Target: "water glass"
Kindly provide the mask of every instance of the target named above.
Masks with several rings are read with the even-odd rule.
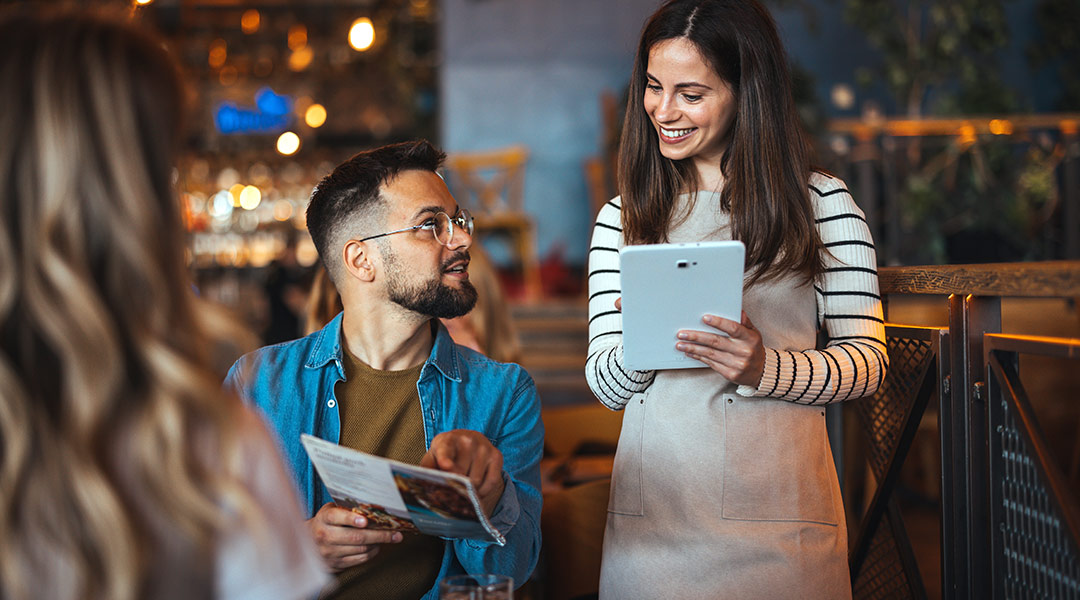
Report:
[[[481,574],[483,575],[461,575],[449,577],[440,582],[439,595],[440,600],[512,600],[514,587],[512,578],[504,575]]]

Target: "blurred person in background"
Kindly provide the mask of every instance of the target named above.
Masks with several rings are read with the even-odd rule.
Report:
[[[339,587],[332,598],[435,599],[438,581],[451,574],[486,573],[509,575],[520,586],[536,566],[540,547],[540,470],[544,434],[535,382],[519,365],[499,363],[453,341],[441,321],[469,313],[478,299],[469,274],[473,224],[471,215],[459,208],[437,171],[445,155],[424,140],[390,145],[362,152],[338,166],[317,184],[307,208],[307,226],[343,309],[321,329],[301,339],[266,347],[241,357],[224,384],[260,408],[275,427],[285,455],[290,457],[310,530],[327,565],[338,574]],[[371,454],[469,476],[492,525],[506,537],[506,546],[473,540],[443,538],[370,528],[366,518],[334,503],[299,441],[304,433]]]
[[[172,180],[186,91],[161,41],[114,14],[40,13],[16,7],[0,15],[0,134],[6,142],[0,146],[0,596],[6,600],[82,598],[123,599],[252,598],[295,599],[316,594],[328,578],[302,524],[297,502],[270,435],[237,398],[223,395],[207,356],[217,334],[230,332],[228,324],[194,295],[184,260],[184,235]]]
[[[306,271],[297,261],[296,250],[297,239],[295,231],[290,228],[286,233],[286,245],[279,256],[267,266],[266,278],[263,287],[267,302],[267,322],[262,335],[264,344],[268,345],[299,338],[302,334],[301,319],[305,309],[306,299],[304,291],[308,279]]]
[[[637,49],[619,156],[619,196],[599,211],[590,249],[590,341],[585,373],[592,391],[608,408],[625,411],[613,475],[601,570],[600,598],[851,598],[844,507],[826,432],[824,405],[874,394],[884,377],[887,361],[874,246],[864,218],[842,181],[810,168],[810,147],[795,109],[786,57],[772,17],[757,0],[674,0],[664,3],[645,23]],[[746,251],[742,317],[739,322],[705,314],[699,330],[673,331],[673,347],[700,362],[703,368],[636,371],[623,366],[619,248],[629,244],[684,243],[732,239],[743,241]],[[824,349],[816,349],[819,329],[829,337]]]

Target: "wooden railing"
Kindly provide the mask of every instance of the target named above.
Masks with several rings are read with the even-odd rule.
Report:
[[[1080,298],[1080,261],[882,268],[879,274],[888,322],[888,300],[911,294],[948,296],[948,326],[922,327],[892,323],[886,325],[891,368],[878,394],[854,404],[870,446],[867,463],[878,486],[857,530],[852,532],[851,573],[855,598],[926,597],[926,591],[895,495],[900,471],[928,405],[936,399],[941,450],[941,597],[967,599],[998,598],[1080,598],[1080,510],[1060,466],[1047,450],[1047,442],[1019,377],[1019,356],[1038,355],[1078,361],[1075,367],[1080,374],[1080,339],[1002,334],[1002,298]]]

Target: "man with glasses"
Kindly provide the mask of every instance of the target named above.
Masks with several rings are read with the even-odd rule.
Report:
[[[355,155],[321,180],[313,192],[307,212],[307,226],[325,267],[339,292],[344,310],[321,330],[301,339],[262,348],[241,358],[230,371],[225,385],[261,409],[275,428],[310,518],[308,524],[328,567],[338,573],[339,587],[333,598],[436,598],[436,583],[450,573],[502,573],[523,584],[536,564],[540,545],[540,461],[544,438],[533,379],[517,365],[499,363],[454,343],[438,319],[459,317],[472,309],[478,295],[467,274],[474,221],[467,211],[459,208],[437,171],[445,156],[426,141],[389,145]],[[299,442],[302,432],[377,455],[466,475],[476,486],[486,513],[505,538],[506,545],[369,529],[365,517],[334,505]]]

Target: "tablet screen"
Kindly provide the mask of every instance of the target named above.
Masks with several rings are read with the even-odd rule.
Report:
[[[704,368],[704,364],[675,349],[677,331],[684,329],[718,332],[703,323],[701,318],[707,313],[737,321],[741,320],[743,275],[745,248],[740,241],[722,241],[685,244],[665,244],[626,246],[620,252],[624,361],[626,367],[637,370]]]

